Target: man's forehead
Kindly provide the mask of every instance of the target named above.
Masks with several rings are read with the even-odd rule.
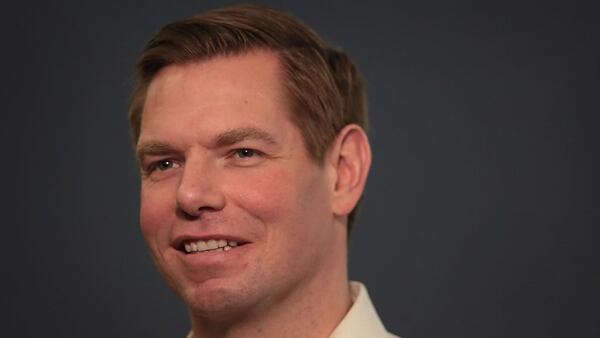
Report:
[[[171,65],[163,69],[151,83],[142,116],[140,138],[138,144],[147,143],[163,143],[167,140],[178,140],[180,135],[195,133],[194,139],[212,147],[235,143],[242,139],[250,139],[259,140],[272,145],[283,142],[288,136],[281,130],[289,130],[288,126],[298,129],[292,121],[283,83],[279,80],[281,71],[278,58],[273,52],[255,51],[254,52],[231,56],[224,56],[206,61]]]
[[[281,79],[282,77],[280,57],[277,52],[261,49],[254,49],[249,51],[228,55],[218,55],[209,58],[176,63],[168,65],[160,69],[150,82],[148,93],[161,89],[165,89],[182,84],[192,84],[202,77],[217,77],[224,80],[247,76],[259,81],[266,77]]]
[[[215,107],[219,105],[267,103],[280,104],[279,111],[284,107],[287,112],[289,107],[279,59],[276,53],[262,50],[256,50],[242,54],[226,56],[220,56],[206,60],[169,65],[160,70],[151,82],[147,91],[142,118],[158,109],[175,109],[181,105],[194,106],[197,110],[207,106]]]

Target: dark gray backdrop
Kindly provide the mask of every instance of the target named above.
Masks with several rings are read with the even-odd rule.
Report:
[[[570,2],[559,5],[519,3],[392,2],[311,2],[271,1],[271,5],[294,13],[332,42],[349,50],[366,76],[370,98],[374,162],[363,209],[351,246],[351,277],[365,282],[389,329],[405,337],[600,337],[599,196],[599,148],[598,125],[600,77],[599,24],[593,3]],[[53,1],[22,2],[2,9],[2,128],[3,159],[2,286],[2,337],[184,337],[188,327],[185,310],[163,284],[152,264],[138,230],[138,180],[129,143],[126,112],[134,62],[146,40],[166,22],[223,4],[214,1],[129,1],[111,2]]]

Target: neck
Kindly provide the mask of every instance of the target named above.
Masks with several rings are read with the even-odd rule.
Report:
[[[193,333],[193,338],[213,338],[250,337],[273,338],[287,337],[292,338],[299,337],[327,338],[341,321],[351,306],[351,298],[348,283],[346,250],[339,250],[340,254],[333,259],[330,264],[323,266],[322,273],[306,281],[285,298],[276,303],[262,309],[254,309],[244,312],[243,316],[232,319],[216,321],[195,315],[190,311]]]

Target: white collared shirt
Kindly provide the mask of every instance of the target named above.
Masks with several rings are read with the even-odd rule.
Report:
[[[353,281],[350,284],[350,291],[353,304],[345,316],[330,336],[329,338],[400,338],[392,334],[387,331],[378,315],[365,287],[362,283]]]

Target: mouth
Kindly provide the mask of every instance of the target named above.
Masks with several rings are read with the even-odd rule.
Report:
[[[204,240],[190,240],[182,241],[180,245],[176,246],[177,250],[185,254],[195,254],[213,252],[225,251],[229,251],[240,247],[249,243],[245,242],[216,238],[212,239]]]

